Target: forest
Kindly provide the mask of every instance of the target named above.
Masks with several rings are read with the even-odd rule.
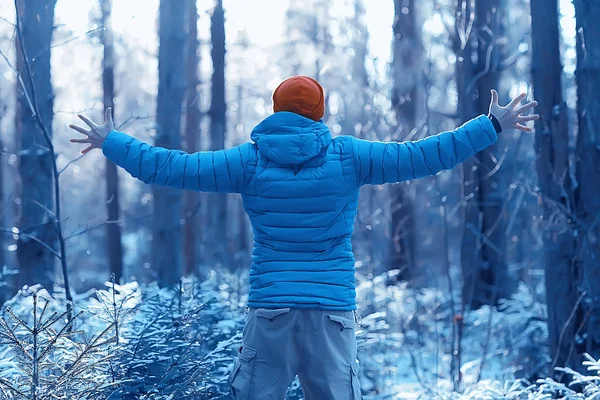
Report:
[[[242,399],[236,381],[248,366],[246,336],[253,308],[252,294],[262,253],[277,250],[261,243],[265,235],[255,221],[267,221],[269,209],[259,216],[247,214],[249,200],[238,193],[211,193],[145,184],[109,159],[107,149],[88,151],[68,139],[83,137],[68,126],[85,126],[78,114],[102,124],[106,113],[116,130],[153,146],[216,158],[231,148],[253,141],[256,127],[273,114],[273,92],[288,76],[311,76],[323,86],[324,123],[335,139],[346,134],[367,141],[401,143],[426,140],[488,113],[493,89],[503,106],[523,92],[541,118],[528,124],[530,132],[504,127],[493,144],[453,168],[398,183],[362,186],[350,230],[356,305],[352,322],[339,317],[340,330],[357,349],[350,376],[354,399],[600,399],[600,131],[600,0],[0,0],[0,399]],[[287,389],[286,399],[327,400],[327,395],[311,394],[301,373]],[[245,399],[278,399],[261,393],[259,384]]]

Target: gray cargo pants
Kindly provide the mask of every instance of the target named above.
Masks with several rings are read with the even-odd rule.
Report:
[[[283,400],[288,387],[297,374],[301,383],[305,400],[362,400],[358,376],[358,361],[356,357],[355,319],[353,311],[329,311],[314,309],[249,309],[243,334],[243,340],[229,380],[233,395],[236,400]]]

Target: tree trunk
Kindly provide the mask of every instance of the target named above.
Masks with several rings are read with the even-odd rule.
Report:
[[[352,22],[354,31],[355,31],[352,46],[355,55],[351,63],[353,81],[362,89],[360,92],[361,99],[360,110],[359,114],[364,117],[364,107],[367,102],[367,94],[366,92],[369,88],[369,78],[365,63],[368,56],[368,44],[369,34],[368,29],[364,20],[366,12],[365,6],[363,0],[354,0],[354,17]],[[364,124],[367,122],[360,118],[357,122]]]
[[[198,21],[198,13],[196,1],[189,1],[188,10],[188,39],[186,45],[186,62],[185,71],[187,88],[184,142],[184,150],[190,153],[199,151],[201,142],[201,130],[200,87],[199,71],[200,57],[197,25]],[[200,194],[189,191],[185,191],[184,196],[184,244],[185,274],[198,273],[198,247],[200,239],[199,224]]]
[[[185,16],[187,8],[185,0],[161,0],[159,14],[159,57],[158,64],[159,82],[157,104],[157,134],[155,142],[156,146],[172,149],[179,149],[181,144],[180,133],[182,106],[185,85],[184,76],[184,54],[186,34]],[[160,284],[167,286],[172,286],[178,282],[183,274],[182,253],[181,193],[179,189],[159,187],[153,187],[154,210],[153,243],[152,247],[153,269],[157,274]]]
[[[369,78],[365,63],[368,53],[368,31],[365,21],[365,8],[363,0],[353,0],[354,13],[346,22],[347,30],[353,32],[350,45],[354,52],[350,65],[351,78],[346,85],[334,89],[343,102],[343,109],[339,123],[343,134],[352,135],[365,139],[369,139],[368,135],[373,133],[374,123],[375,118],[369,118],[369,114],[365,108],[371,105]],[[371,197],[371,191],[378,191],[378,188],[369,185],[361,188],[356,218],[354,224],[354,234],[352,238],[352,245],[356,258],[361,258],[365,260],[366,274],[370,272],[375,263],[368,258],[368,248],[372,242],[373,225],[372,211],[368,201]]]
[[[585,290],[586,296],[583,305],[585,312],[578,315],[575,324],[579,327],[584,325],[575,341],[581,345],[575,346],[575,353],[580,356],[585,352],[595,357],[600,357],[600,195],[600,179],[600,107],[600,26],[600,3],[596,1],[575,0],[577,28],[577,70],[576,75],[578,90],[578,110],[579,132],[577,138],[576,169],[577,185],[575,196],[579,226],[577,252],[581,269],[581,289]]]
[[[121,237],[121,229],[118,221],[120,217],[119,184],[116,164],[107,159],[106,162],[106,197],[107,217],[110,222],[106,226],[108,260],[111,273],[114,274],[115,282],[120,283],[123,273],[123,255]],[[111,107],[114,115],[114,99],[115,95],[114,82],[114,72],[115,62],[113,33],[111,24],[112,0],[101,0],[101,5],[102,15],[101,24],[105,27],[102,31],[103,59],[102,83],[103,85],[103,102],[104,108]]]
[[[550,354],[553,361],[549,373],[553,375],[555,366],[567,366],[569,348],[575,340],[575,328],[573,321],[569,322],[569,316],[576,305],[578,296],[576,263],[574,232],[573,224],[566,213],[572,212],[573,198],[569,167],[569,135],[566,105],[563,99],[561,84],[562,70],[559,47],[559,8],[558,0],[552,1],[551,7],[548,0],[531,0],[532,36],[532,76],[534,96],[539,104],[537,111],[541,118],[535,123],[535,134],[537,161],[536,165],[541,194],[539,197],[547,226],[543,230],[545,265],[545,277],[546,299],[548,310],[548,323]]]
[[[489,148],[463,163],[464,179],[465,226],[462,243],[461,256],[464,280],[463,293],[463,302],[474,309],[486,304],[495,304],[499,298],[509,297],[516,288],[516,280],[509,275],[505,255],[505,223],[504,200],[506,195],[497,164],[499,157],[495,156],[493,148]],[[457,85],[459,97],[458,115],[463,122],[479,114],[487,114],[491,89],[498,87],[499,79],[498,68],[501,56],[499,45],[501,41],[501,23],[500,12],[502,5],[502,0],[479,0],[474,10],[466,3],[466,7],[462,9],[460,1],[456,19],[466,22],[457,24],[457,28],[468,26],[468,20],[474,16],[474,35],[466,38],[467,42],[457,46]],[[476,50],[477,64],[471,61]]]
[[[211,119],[210,129],[211,143],[210,150],[218,150],[223,149],[225,144],[226,124],[225,74],[225,40],[224,13],[222,0],[217,1],[211,17],[211,55],[213,66],[210,115]],[[228,198],[223,194],[213,194],[212,199],[212,204],[209,211],[212,246],[214,252],[212,262],[225,262],[229,259],[228,255],[229,239],[228,235],[227,204]]]
[[[21,86],[17,84],[17,99],[16,128],[21,147],[19,154],[20,194],[17,226],[21,234],[17,243],[17,258],[19,266],[19,274],[16,279],[18,289],[25,284],[41,284],[51,291],[55,279],[54,266],[55,260],[53,254],[37,241],[54,248],[57,240],[57,229],[54,219],[52,160],[50,151],[32,113],[27,95]],[[54,96],[51,80],[50,63],[50,49],[53,31],[55,1],[19,0],[18,7],[22,31],[22,44],[27,54],[33,83],[33,89],[28,78],[24,80],[28,93],[35,91],[40,118],[51,138],[52,132],[53,104]],[[29,73],[19,44],[17,44],[17,70],[21,76],[28,77]],[[27,236],[34,237],[38,240],[33,240]]]
[[[421,103],[424,98],[422,93],[423,87],[421,56],[422,56],[420,35],[421,31],[417,16],[415,0],[394,0],[394,7],[395,15],[393,27],[394,36],[393,43],[392,78],[393,82],[392,93],[392,107],[396,115],[396,133],[392,139],[399,141],[406,138],[416,127],[418,119],[418,113],[422,113],[423,109]],[[415,227],[411,200],[407,194],[409,188],[404,184],[393,185],[390,190],[392,194],[391,243],[388,266],[388,270],[400,269],[399,280],[408,280],[414,276]]]
[[[321,55],[315,58],[315,68],[314,79],[323,84],[323,81],[326,76],[322,76],[324,68],[328,63],[327,60],[333,50],[332,36],[329,30],[328,23],[331,19],[330,14],[330,6],[328,1],[315,1],[312,5],[305,9],[311,10],[311,15],[312,27],[309,38],[316,53]],[[324,114],[322,119],[326,122],[330,119],[330,109],[329,105],[330,91],[326,90],[324,94],[325,96],[324,100],[325,104]]]
[[[6,164],[5,162],[4,155],[8,153],[4,146],[2,138],[3,137],[2,124],[6,108],[6,105],[0,101],[0,229],[5,227],[7,210],[8,208],[8,197],[5,197],[4,188],[4,172]],[[7,264],[7,256],[5,251],[6,237],[7,237],[6,233],[0,231],[0,306],[6,301],[11,290],[10,283],[8,282],[9,276],[4,276],[3,272]]]
[[[236,202],[236,206],[238,218],[238,224],[239,230],[238,243],[235,250],[237,254],[236,263],[232,268],[240,267],[245,268],[250,265],[251,255],[251,241],[249,236],[250,226],[248,217],[243,206],[243,201],[240,197]],[[237,88],[237,102],[238,106],[236,114],[236,125],[244,127],[244,108],[242,105],[244,104],[245,92],[243,87],[240,83]],[[248,43],[245,39],[241,44],[243,49],[246,51],[248,50]]]

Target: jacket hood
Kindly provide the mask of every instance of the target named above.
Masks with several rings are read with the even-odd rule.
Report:
[[[322,121],[316,121],[291,112],[280,111],[270,116],[257,125],[251,133],[251,138],[256,144],[260,152],[267,158],[279,164],[288,166],[299,165],[316,156],[331,143],[331,134],[329,129]]]

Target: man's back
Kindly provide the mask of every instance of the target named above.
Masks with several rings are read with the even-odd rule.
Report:
[[[358,190],[354,161],[351,149],[346,149],[350,144],[344,137],[332,138],[326,125],[289,112],[279,112],[266,119],[252,131],[254,157],[250,157],[246,189],[242,193],[245,207],[253,226],[254,244],[250,280],[249,307],[271,307],[316,308],[338,310],[355,310],[354,258],[351,243],[353,223],[357,208]]]

